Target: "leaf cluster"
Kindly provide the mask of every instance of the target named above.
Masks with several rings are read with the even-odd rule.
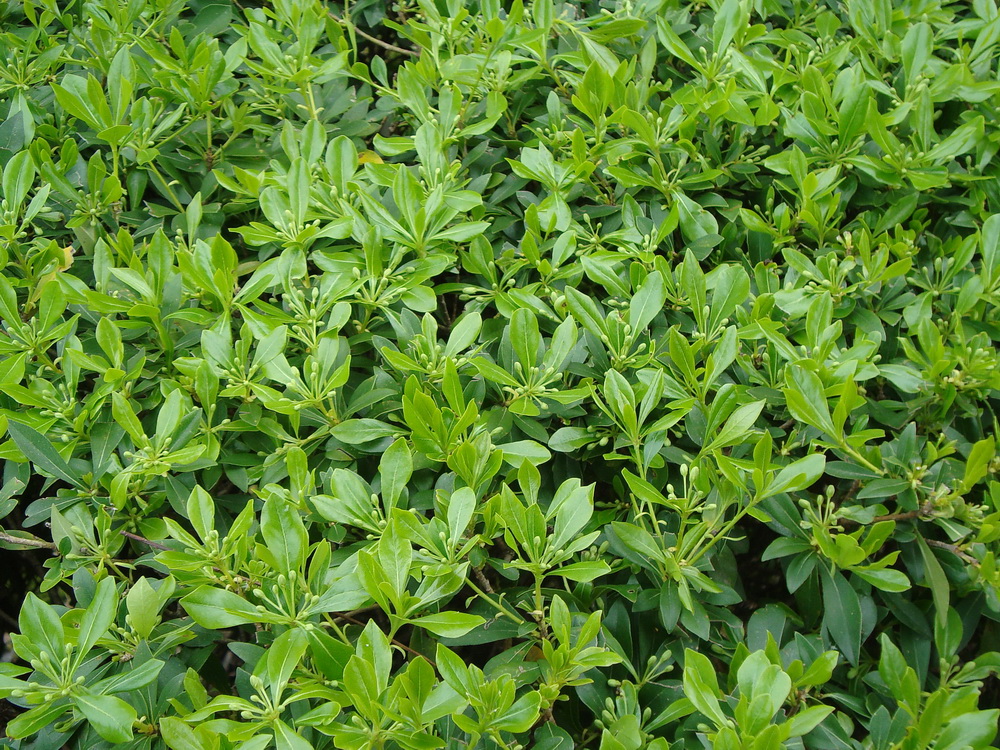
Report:
[[[558,0],[359,0],[341,6],[317,0],[27,0],[0,5],[0,281],[0,549],[33,572],[0,673],[13,749],[245,750],[499,748],[902,750],[988,748],[997,734],[1000,615],[1000,458],[995,447],[1000,389],[1000,14],[996,1],[768,0],[565,2]]]

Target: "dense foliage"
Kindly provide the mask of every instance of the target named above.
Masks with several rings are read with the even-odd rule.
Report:
[[[1000,467],[995,440],[1000,392],[1000,14],[995,0],[621,0],[617,2],[410,0],[329,4],[316,0],[27,0],[0,4],[0,161],[3,203],[0,212],[0,518],[10,635],[0,683],[11,748],[340,749],[345,748],[833,748],[957,750],[988,747],[996,735],[1000,626]]]

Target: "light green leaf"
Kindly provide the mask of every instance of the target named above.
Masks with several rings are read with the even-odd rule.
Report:
[[[72,700],[75,706],[103,739],[113,743],[124,743],[130,741],[133,736],[132,724],[138,719],[135,709],[123,700],[114,696],[93,694],[82,689],[73,694]]]
[[[436,614],[432,614],[408,621],[413,625],[423,628],[439,636],[449,638],[456,638],[464,635],[476,627],[481,625],[486,621],[481,616],[464,613],[449,611]]]
[[[264,613],[259,612],[254,605],[233,592],[208,586],[200,586],[181,599],[180,603],[196,623],[210,629],[225,628],[252,622],[267,622],[271,619]]]

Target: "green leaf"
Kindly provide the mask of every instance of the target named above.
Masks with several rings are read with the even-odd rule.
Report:
[[[160,736],[170,750],[216,750],[219,745],[219,736],[204,726],[191,727],[175,716],[166,716],[161,718],[159,722]]]
[[[708,235],[718,235],[719,226],[715,216],[685,194],[676,192],[673,196],[679,208],[679,220],[683,236],[688,243],[692,243]],[[734,0],[726,0],[731,3]]]
[[[90,126],[93,130],[98,131],[115,124],[109,120],[110,112],[98,85],[96,90],[88,84],[87,80],[75,75],[67,75],[63,79],[61,84],[51,84],[56,99],[60,106],[70,114]]]
[[[145,445],[148,439],[141,424],[128,400],[116,391],[112,396],[112,414],[115,420],[129,435],[135,446],[140,447]]]
[[[283,721],[278,720],[274,722],[275,738],[275,747],[279,750],[313,750],[314,745],[298,734]]]
[[[300,157],[293,160],[287,175],[287,186],[292,214],[296,226],[302,227],[305,223],[306,216],[310,202],[310,171],[308,165],[304,159]]]
[[[949,609],[950,586],[944,570],[924,538],[918,534],[917,540],[924,566],[925,584],[930,588],[935,610],[935,621],[942,626],[946,626]]]
[[[643,283],[633,296],[629,306],[628,322],[632,329],[636,333],[643,331],[656,315],[660,313],[663,309],[666,298],[666,291],[662,275],[657,270],[647,276]]]
[[[817,727],[822,721],[835,710],[832,706],[819,705],[817,706],[811,706],[795,714],[788,722],[788,733],[790,737],[798,737],[807,734]]]
[[[179,601],[195,622],[203,627],[211,629],[225,628],[252,622],[266,622],[270,620],[265,613],[259,612],[256,607],[235,593],[225,590],[203,585],[198,587]]]
[[[383,500],[387,508],[396,506],[413,472],[413,458],[407,441],[403,438],[398,438],[383,454],[379,463],[379,475],[381,483],[381,492]]]
[[[738,30],[746,26],[749,15],[745,0],[725,0],[717,12],[713,26],[713,49],[716,54],[721,56],[725,53]]]
[[[682,679],[684,694],[698,710],[714,723],[719,728],[725,727],[730,724],[722,712],[719,700],[719,688],[715,670],[708,658],[704,655],[690,649],[685,649],[684,668]]]
[[[533,312],[523,307],[517,309],[511,317],[509,332],[511,345],[522,367],[526,370],[537,365],[537,361],[541,342],[537,319]]]
[[[187,515],[197,533],[203,541],[207,539],[209,534],[215,527],[215,506],[211,495],[200,486],[196,486],[192,491],[186,505]]]
[[[973,446],[966,461],[965,470],[962,485],[966,490],[970,489],[987,475],[990,463],[996,455],[995,444],[995,437],[991,435],[985,439],[977,441]]]
[[[933,48],[933,33],[929,25],[923,22],[919,22],[909,27],[901,43],[902,62],[908,84],[913,84],[915,80],[923,71],[932,54]]]
[[[309,643],[306,633],[300,628],[293,628],[283,633],[275,639],[267,650],[266,663],[267,674],[272,700],[278,702],[293,671],[300,663],[308,647]]]
[[[534,725],[538,717],[541,704],[541,695],[536,691],[530,691],[520,698],[504,711],[500,720],[495,723],[496,728],[505,731],[514,733],[525,732]]]
[[[515,388],[519,386],[518,381],[504,369],[493,363],[483,358],[478,358],[473,361],[473,365],[483,377],[492,382],[502,385],[510,386]]]
[[[860,600],[856,592],[845,577],[839,572],[826,572],[822,577],[823,625],[840,651],[851,664],[857,665],[860,658],[862,625]]]
[[[589,582],[598,578],[611,572],[611,567],[603,560],[593,560],[573,563],[560,567],[549,572],[550,575],[557,575],[569,580],[580,582]]]
[[[286,573],[300,570],[304,564],[308,546],[308,535],[299,512],[290,502],[278,497],[270,497],[264,504],[261,514],[261,533],[267,548],[274,556],[279,568],[277,572]]]
[[[448,611],[436,614],[432,614],[409,620],[410,624],[420,627],[442,637],[451,638],[456,638],[466,634],[473,629],[483,624],[485,619],[477,615]]]
[[[967,748],[988,748],[997,735],[998,721],[1000,717],[1000,709],[994,709],[968,712],[949,721],[945,728],[937,738],[934,744],[935,750],[963,750]]]
[[[466,487],[455,491],[449,500],[446,518],[449,531],[449,542],[452,546],[456,546],[461,542],[476,509],[477,501],[476,495],[471,488]]]
[[[34,182],[36,174],[35,166],[29,151],[23,151],[10,158],[3,170],[2,181],[3,197],[11,208],[20,207]]]
[[[39,468],[45,471],[54,477],[82,490],[88,489],[80,478],[74,475],[68,465],[55,450],[47,438],[28,426],[16,421],[10,420],[7,424],[7,431],[22,454]]]
[[[385,574],[387,582],[395,593],[397,601],[401,601],[406,589],[413,557],[412,545],[403,533],[398,521],[394,520],[388,525],[379,542],[378,549],[378,559]]]
[[[133,736],[132,724],[138,719],[135,709],[123,700],[114,696],[93,694],[85,690],[79,690],[73,694],[72,699],[75,706],[103,739],[113,743],[124,743],[130,741]]]
[[[630,549],[653,561],[659,561],[663,559],[663,552],[657,544],[651,534],[638,526],[622,522],[613,522],[612,527],[616,536]]]
[[[716,437],[704,448],[702,452],[707,453],[742,442],[746,443],[752,432],[752,427],[762,411],[766,401],[761,400],[737,407],[730,416]]]
[[[33,593],[29,592],[22,605],[18,622],[20,633],[28,639],[35,653],[46,652],[57,664],[64,654],[65,638],[62,624],[54,609],[49,605],[43,602]]]
[[[789,408],[794,418],[818,429],[835,439],[839,437],[832,418],[821,381],[815,373],[798,366],[789,366],[786,370],[786,388],[784,392]]]
[[[17,716],[7,724],[6,729],[7,736],[14,739],[18,739],[30,736],[52,724],[70,709],[67,699],[54,700],[31,709]]]
[[[750,289],[750,280],[746,273],[741,267],[728,264],[720,267],[713,277],[715,286],[713,291],[709,324],[709,330],[716,330],[724,325],[726,321],[740,305],[748,300]]]
[[[782,468],[762,492],[762,497],[769,497],[779,493],[800,491],[814,484],[824,473],[826,466],[826,457],[820,453],[815,453],[797,460]]]
[[[905,573],[901,571],[890,569],[880,569],[864,570],[857,568],[852,568],[853,573],[877,588],[882,590],[896,593],[905,591],[911,588],[911,584]]]
[[[156,659],[149,659],[138,665],[133,661],[121,672],[91,685],[95,692],[99,692],[104,694],[129,693],[146,687],[156,679],[164,665],[164,662]]]
[[[81,620],[77,634],[77,652],[76,656],[77,664],[81,663],[94,645],[109,629],[117,614],[119,599],[115,581],[111,578],[104,578],[98,584],[94,595]]]

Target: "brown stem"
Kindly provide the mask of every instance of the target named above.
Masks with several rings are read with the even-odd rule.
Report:
[[[933,512],[933,503],[927,502],[917,510],[878,516],[873,519],[872,523],[876,523],[884,521],[891,521],[910,520],[923,517],[928,516]]]
[[[872,519],[871,524],[887,521],[898,521],[911,520],[926,517],[931,515],[933,511],[933,503],[927,502],[917,510],[888,514],[876,517]],[[860,525],[860,522],[847,518],[836,521],[842,525]]]
[[[950,543],[928,539],[924,539],[928,545],[937,547],[951,552],[964,561],[978,567],[980,563],[979,560],[962,550],[958,545]]]
[[[416,51],[400,47],[377,38],[367,33],[353,24],[348,20],[343,19],[332,12],[327,13],[337,23],[343,25],[350,25],[357,34],[371,42],[386,49],[414,57],[419,56]]]
[[[914,511],[902,512],[875,517],[872,521],[872,523],[877,523],[887,521],[894,521],[911,520],[919,517],[923,514],[918,510]]]
[[[170,548],[157,542],[145,538],[136,534],[122,530],[120,534],[135,541],[142,543],[154,549],[165,551],[168,551]]]
[[[334,617],[339,617],[345,619],[349,619],[375,611],[381,611],[381,607],[377,605],[373,605],[356,609],[346,613],[329,613]],[[356,620],[351,620],[352,622],[356,622]]]
[[[10,615],[4,610],[0,609],[0,617],[10,625],[16,630],[19,630],[19,624],[17,620]]]
[[[473,567],[472,572],[477,581],[484,591],[491,595],[495,593],[488,579],[479,567]]]
[[[860,489],[862,484],[861,480],[855,479],[849,487],[839,498],[835,498],[837,506],[842,505],[853,499]]]
[[[23,538],[7,534],[6,532],[0,531],[0,542],[25,546],[43,549],[56,550],[57,546],[51,542],[47,542],[43,540],[34,538]]]

